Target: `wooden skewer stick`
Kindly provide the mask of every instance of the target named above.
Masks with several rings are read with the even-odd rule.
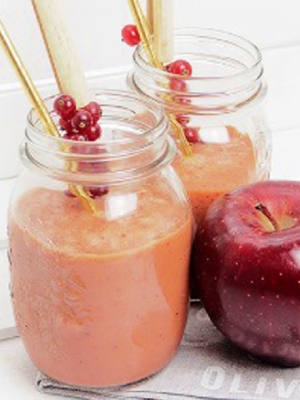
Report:
[[[70,95],[75,99],[78,108],[85,106],[89,103],[90,96],[81,62],[71,35],[61,0],[32,0],[33,5],[49,56],[59,89],[61,93]],[[95,213],[96,209],[95,203],[81,185],[69,185],[70,191],[78,197],[85,208]],[[73,162],[68,164],[68,168],[74,172],[77,170],[77,163]]]
[[[154,17],[153,13],[154,7],[154,0],[147,0],[147,16],[149,28],[150,33],[153,34],[154,32]]]
[[[160,62],[164,63],[168,63],[173,61],[174,55],[174,0],[152,0],[152,5],[153,23],[154,45],[156,53]]]
[[[139,0],[128,0],[129,5],[138,30],[141,37],[142,44],[149,62],[153,67],[159,69],[163,69],[163,64],[159,60],[157,56],[154,48],[151,34],[149,30],[149,26],[146,18],[142,10]],[[170,123],[177,137],[177,140],[182,150],[183,154],[189,157],[193,157],[193,153],[184,133],[182,126],[178,122],[175,115],[171,114],[167,114]]]
[[[60,136],[56,126],[53,121],[49,112],[41,97],[30,76],[22,60],[8,34],[3,24],[0,19],[0,42],[20,81],[38,117],[42,123],[47,133],[55,137],[59,138]],[[96,209],[94,202],[88,195],[80,185],[69,185],[70,190],[77,196],[85,209],[94,213]]]
[[[82,107],[88,104],[90,99],[88,88],[81,62],[72,38],[61,0],[32,0],[32,2],[48,52],[59,88],[61,93],[70,95],[75,99],[78,107]]]

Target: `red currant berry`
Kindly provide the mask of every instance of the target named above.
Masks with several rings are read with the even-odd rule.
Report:
[[[77,164],[77,168],[79,172],[89,173],[93,172],[92,165],[91,163],[87,162],[78,162]],[[79,154],[81,154],[80,152]]]
[[[183,60],[177,60],[166,66],[166,68],[168,72],[173,74],[187,76],[191,76],[192,74],[192,68],[191,64],[187,61]]]
[[[85,138],[84,140],[86,141],[87,139],[85,135],[81,134],[80,133],[80,132],[74,129],[73,129],[71,133],[67,133],[63,135],[63,138],[67,140],[82,141],[83,141],[83,138]]]
[[[192,128],[186,127],[184,130],[185,135],[187,139],[190,143],[198,143],[199,141],[198,129],[194,128]]]
[[[97,162],[99,163],[92,163],[92,166],[93,172],[99,173],[108,172],[109,170],[107,166],[107,163],[101,162]]]
[[[176,118],[179,124],[183,126],[184,127],[185,127],[189,124],[190,120],[190,117],[186,115],[182,114],[178,114]]]
[[[90,149],[90,154],[96,155],[97,154],[101,154],[105,152],[105,151],[97,146],[91,146]]]
[[[62,95],[56,99],[54,103],[54,108],[57,114],[61,116],[65,121],[68,121],[75,115],[76,111],[76,104],[75,100],[71,97],[66,95]]]
[[[90,128],[85,134],[87,137],[89,141],[95,141],[100,138],[101,134],[101,128],[97,123],[95,126],[91,126]]]
[[[100,154],[104,151],[103,150],[97,146],[93,146],[89,145],[90,146],[86,146],[85,150],[85,154],[91,155],[95,155]],[[87,137],[88,141],[89,140],[87,134],[84,135]]]
[[[136,46],[141,42],[141,40],[137,27],[134,25],[126,25],[122,30],[122,38],[125,43],[131,47]]]
[[[81,141],[79,142],[87,141],[87,137],[85,135],[78,133],[80,134],[74,134],[71,136],[71,140],[76,141]]]
[[[99,198],[107,194],[108,192],[108,188],[106,187],[89,187],[88,190],[90,194],[93,199]]]
[[[73,153],[82,155],[89,154],[88,146],[82,145],[84,146],[76,145],[71,147],[71,152]],[[88,141],[87,137],[84,135],[74,135],[75,137],[75,139],[72,138],[71,140],[75,140],[76,141],[76,138],[80,137],[79,138],[78,142]],[[77,163],[80,164],[82,163]]]
[[[192,101],[190,98],[179,96],[174,96],[174,98],[175,102],[176,102],[182,105],[190,105]]]
[[[171,63],[166,65],[165,68],[165,70],[169,73],[173,73],[173,62],[171,62]]]
[[[93,124],[96,124],[98,122],[102,115],[102,110],[99,104],[95,102],[90,102],[84,109],[89,112],[92,116],[93,122]]]
[[[172,91],[181,92],[186,92],[187,88],[187,85],[185,81],[181,79],[172,78],[170,81],[170,88]]]
[[[66,131],[68,134],[72,134],[73,130],[73,128],[70,122],[71,121],[65,121],[62,117],[59,122],[60,125],[62,130]]]
[[[78,111],[77,112],[74,116],[71,121],[71,123],[74,129],[78,130],[80,133],[84,133],[91,127],[92,123],[92,115],[87,111],[82,109]]]
[[[62,139],[68,140],[72,140],[72,134],[67,133],[62,136],[64,138]]]

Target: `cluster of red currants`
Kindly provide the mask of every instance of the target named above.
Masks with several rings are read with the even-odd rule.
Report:
[[[185,135],[187,139],[190,143],[198,143],[199,141],[198,128],[189,127],[190,117],[184,114],[177,114],[177,121],[182,127],[184,131]],[[171,74],[185,76],[192,76],[192,66],[188,61],[179,59],[171,63],[166,66],[166,71]],[[170,78],[170,89],[175,92],[179,93],[183,93],[187,92],[187,84],[184,79]],[[185,96],[175,95],[174,98],[175,101],[183,105],[190,104],[190,100]]]
[[[71,96],[65,95],[61,95],[54,101],[54,108],[56,112],[60,117],[60,127],[64,133],[63,138],[76,141],[95,141],[101,137],[101,128],[98,123],[102,115],[102,108],[95,102],[91,102],[86,106],[78,110],[75,101]]]
[[[179,59],[165,66],[165,70],[171,74],[183,76],[192,76],[192,67],[190,63],[185,60]],[[176,117],[178,122],[182,127],[184,131],[187,140],[191,143],[198,143],[199,141],[198,129],[188,126],[190,119],[187,115],[180,114]],[[122,38],[125,43],[132,47],[140,44],[141,40],[137,27],[134,25],[126,25],[122,31]],[[187,84],[185,80],[181,78],[182,79],[170,78],[170,89],[175,92],[179,93],[183,93],[187,91]],[[183,105],[186,105],[190,103],[190,101],[186,96],[182,96],[176,95],[173,100]]]
[[[61,95],[54,101],[54,109],[60,117],[59,125],[64,133],[62,138],[75,141],[95,141],[101,137],[101,128],[98,123],[102,115],[102,108],[95,102],[91,102],[86,106],[78,110],[75,101],[71,96],[65,95]],[[78,171],[83,172],[103,172],[104,166],[100,163],[82,162],[78,162]],[[90,197],[94,199],[102,197],[108,193],[108,188],[104,186],[97,186],[93,187],[83,187],[89,193]],[[83,147],[74,147],[72,151],[82,154],[96,154],[101,151],[96,147],[87,148]],[[66,196],[75,197],[68,188],[65,192]]]

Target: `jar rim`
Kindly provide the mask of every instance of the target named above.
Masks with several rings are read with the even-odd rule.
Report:
[[[148,62],[144,49],[141,44],[136,50],[133,56],[134,68],[128,77],[128,83],[136,91],[147,98],[155,101],[173,114],[217,115],[227,113],[232,113],[256,105],[266,94],[267,86],[263,78],[263,67],[261,54],[257,46],[240,36],[220,30],[196,28],[183,28],[175,30],[175,57],[185,59],[191,62],[194,70],[192,76],[175,75],[164,70],[153,67]],[[182,81],[182,85],[177,85],[175,81]],[[173,90],[171,82],[175,83]]]
[[[26,139],[21,149],[21,155],[23,160],[30,165],[34,166],[59,180],[90,182],[100,180],[106,184],[113,184],[141,178],[171,163],[174,156],[174,147],[168,134],[170,125],[162,107],[134,93],[124,91],[93,89],[94,101],[98,101],[104,111],[100,121],[104,137],[98,141],[74,141],[49,135],[44,129],[36,113],[32,109],[27,117],[28,125],[26,131]],[[83,171],[65,167],[73,162],[80,163]],[[50,110],[56,96],[52,96],[44,101]],[[56,124],[59,116],[52,110],[51,112]],[[146,113],[152,117],[147,119],[142,116]],[[111,139],[105,141],[105,137]]]
[[[128,100],[132,101],[145,107],[145,109],[153,111],[158,117],[154,126],[146,130],[140,136],[144,138],[155,133],[157,131],[165,127],[167,120],[163,108],[155,103],[154,101],[150,101],[135,93],[123,90],[113,90],[109,89],[93,88],[92,93],[93,97],[101,96],[105,96],[109,98]],[[48,134],[41,123],[36,114],[34,109],[32,107],[27,116],[27,123],[30,130],[36,137],[40,137],[44,140],[48,141],[48,143],[53,142],[63,145],[63,144],[78,145],[78,141],[62,138],[64,137],[55,137]],[[116,144],[116,140],[109,140],[101,143],[97,143],[97,146],[104,146]],[[53,103],[59,94],[55,94],[46,98],[44,101]],[[95,142],[91,141],[86,141],[79,144],[89,147],[95,146]],[[118,145],[127,144],[131,141],[125,138],[117,140]],[[54,110],[50,108],[49,112],[52,117],[56,114]]]
[[[261,66],[262,58],[261,52],[257,46],[249,40],[239,35],[222,30],[214,29],[210,28],[187,27],[183,28],[177,28],[174,30],[175,34],[175,40],[179,38],[197,38],[201,37],[214,40],[239,47],[244,50],[247,46],[247,51],[249,55],[252,55],[253,59],[253,64],[238,72],[222,76],[185,76],[180,78],[188,81],[206,81],[219,82],[230,79],[245,78],[250,73]],[[164,78],[173,78],[178,76],[167,71],[158,69],[151,66],[144,56],[145,55],[142,43],[136,49],[133,55],[134,62],[141,68],[152,74],[154,69],[156,74]],[[243,44],[245,46],[240,46],[238,43]]]
[[[197,38],[202,37],[207,39],[211,39],[233,45],[242,49],[247,47],[249,55],[253,55],[253,64],[242,71],[224,76],[213,76],[209,77],[197,76],[184,76],[184,79],[188,81],[206,80],[218,81],[230,78],[237,78],[245,76],[249,71],[258,67],[262,61],[262,56],[261,52],[257,46],[249,40],[239,35],[222,30],[209,28],[204,28],[191,27],[187,28],[177,28],[174,30],[175,34],[175,40],[179,38]],[[141,67],[148,71],[153,71],[155,68],[150,65],[143,55],[143,46],[141,43],[136,49],[133,55],[134,61]],[[160,70],[156,68],[158,74],[164,77],[177,77],[179,76],[164,70]],[[243,47],[236,43],[238,42],[244,45]],[[249,52],[252,51],[252,54]]]

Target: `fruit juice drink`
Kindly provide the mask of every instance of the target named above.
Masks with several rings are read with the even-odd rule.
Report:
[[[200,227],[207,210],[214,200],[226,193],[245,185],[257,181],[257,169],[255,150],[252,142],[248,135],[240,132],[235,128],[231,126],[212,128],[201,140],[201,128],[198,134],[199,136],[196,143],[190,143],[193,157],[186,157],[179,151],[174,161],[173,166],[181,179],[185,187],[191,202],[194,217],[197,227]],[[150,122],[151,115],[143,114],[136,117],[137,120]],[[266,170],[265,175],[260,176],[261,180],[269,178]],[[208,141],[203,141],[210,135],[216,137],[210,137]]]
[[[163,115],[156,106],[147,104],[133,96],[106,92],[98,97],[100,103],[105,103],[101,125],[104,137],[114,135],[116,139],[108,144],[72,142],[72,157],[80,162],[78,171],[68,171],[70,181],[93,179],[93,191],[89,186],[97,212],[87,212],[77,198],[67,191],[66,172],[58,157],[64,155],[59,149],[53,160],[53,146],[47,150],[47,138],[36,131],[35,126],[29,126],[27,148],[35,164],[21,179],[11,206],[9,227],[12,295],[17,326],[27,351],[35,365],[45,374],[64,383],[89,387],[118,386],[141,380],[165,367],[174,355],[182,337],[187,317],[189,293],[189,263],[192,235],[192,217],[190,208],[181,183],[170,164],[174,154]],[[147,127],[132,119],[132,112],[141,113],[150,110],[153,116]],[[106,167],[97,169],[94,175],[81,166],[85,162],[86,166],[97,163]],[[22,153],[27,166],[32,167],[26,152]],[[50,165],[55,176],[47,176]],[[98,192],[105,180],[107,189]],[[160,136],[155,141],[153,135]],[[120,118],[121,124],[115,121]]]
[[[134,54],[134,68],[128,79],[132,88],[144,96],[164,106],[167,113],[173,115],[182,129],[182,136],[187,138],[191,150],[192,158],[180,151],[173,165],[185,185],[191,201],[197,226],[201,228],[201,222],[208,207],[219,196],[240,186],[268,178],[270,170],[270,146],[269,133],[261,102],[266,92],[261,55],[256,46],[244,39],[229,33],[205,29],[181,29],[174,33],[175,49],[174,60],[161,69],[150,66],[142,44],[138,47]],[[178,137],[178,129],[174,129],[174,135],[178,139],[179,151],[183,149],[182,142]]]
[[[64,382],[88,386],[103,386],[120,385],[139,380],[155,373],[169,362],[179,345],[186,320],[188,296],[188,269],[191,234],[191,223],[181,211],[169,207],[168,197],[155,188],[153,183],[142,189],[148,193],[139,192],[140,202],[138,213],[110,223],[104,216],[95,217],[89,216],[77,205],[77,199],[68,197],[59,192],[41,189],[26,193],[16,206],[10,226],[10,238],[14,305],[18,328],[28,351],[38,368],[48,375]],[[105,200],[108,208],[112,193]],[[38,221],[44,221],[42,230]],[[176,217],[175,223],[169,222]],[[39,259],[33,268],[33,262]]]
[[[185,186],[192,204],[193,212],[197,226],[200,226],[208,208],[215,199],[228,192],[236,188],[247,184],[256,181],[256,165],[254,148],[251,141],[248,136],[241,133],[232,127],[226,127],[228,137],[228,141],[222,144],[211,142],[206,142],[191,143],[193,157],[184,157],[180,154],[175,161],[174,166]]]

